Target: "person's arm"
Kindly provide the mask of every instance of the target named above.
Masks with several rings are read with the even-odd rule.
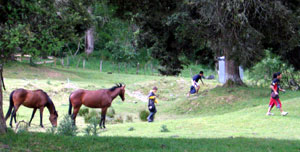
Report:
[[[202,83],[202,85],[204,85],[203,80],[202,82],[202,78],[200,79]]]
[[[277,89],[276,91],[273,85],[270,86],[270,87],[276,95],[278,94]]]

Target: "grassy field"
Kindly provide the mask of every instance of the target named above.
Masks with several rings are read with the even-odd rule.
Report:
[[[69,94],[78,88],[91,89],[108,88],[119,82],[126,83],[126,99],[123,103],[119,97],[112,104],[117,116],[125,119],[124,123],[107,124],[107,130],[101,130],[98,137],[67,137],[36,132],[45,132],[50,126],[48,119],[49,113],[44,111],[44,121],[45,129],[40,128],[38,114],[34,119],[28,133],[16,134],[10,131],[8,135],[0,136],[0,151],[24,151],[28,150],[35,151],[157,151],[300,151],[300,93],[292,91],[280,95],[283,105],[283,109],[289,113],[287,117],[280,116],[279,110],[274,109],[275,116],[265,116],[268,104],[270,89],[255,87],[223,88],[214,80],[204,80],[205,84],[201,89],[199,95],[186,96],[190,83],[190,77],[169,77],[161,76],[100,73],[94,70],[84,70],[80,69],[40,66],[35,67],[18,64],[11,64],[4,69],[5,82],[8,89],[4,92],[4,111],[7,112],[9,93],[16,88],[39,89],[45,90],[53,100],[59,114],[59,122],[66,113],[67,115]],[[158,97],[159,101],[158,110],[154,123],[142,122],[138,116],[139,112],[147,108],[147,101],[146,96],[153,85],[159,86]],[[18,121],[22,120],[29,121],[32,110],[21,106],[18,112],[17,117]],[[80,131],[79,136],[83,135],[83,131],[86,126],[82,117],[77,117],[77,125]],[[126,116],[132,117],[134,122],[126,122]],[[170,131],[162,133],[163,126]],[[43,149],[38,149],[42,145]],[[45,146],[47,144],[52,146]]]

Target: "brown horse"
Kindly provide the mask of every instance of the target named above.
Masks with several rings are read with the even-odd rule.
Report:
[[[112,101],[118,96],[120,96],[123,102],[125,99],[125,85],[119,84],[109,89],[91,90],[83,90],[81,89],[77,90],[70,95],[69,100],[69,115],[71,115],[72,109],[73,106],[75,108],[71,117],[73,121],[73,125],[75,125],[75,120],[80,108],[82,104],[88,107],[93,108],[101,108],[101,119],[99,124],[100,128],[104,127],[105,129],[105,120],[107,108],[111,106]]]
[[[47,107],[50,113],[50,115],[49,119],[52,125],[52,126],[56,127],[57,125],[57,121],[58,115],[54,105],[52,101],[48,95],[42,90],[32,90],[18,89],[13,91],[10,95],[10,105],[7,113],[5,119],[6,120],[11,116],[10,125],[12,128],[12,121],[14,117],[14,119],[16,124],[16,114],[18,110],[18,108],[22,105],[29,108],[33,108],[33,112],[31,118],[29,122],[29,127],[30,125],[32,120],[34,116],[37,109],[41,110],[40,111],[40,127],[44,127],[42,122],[43,116],[43,111],[45,106]],[[14,109],[13,112],[12,111],[11,113],[12,109]]]

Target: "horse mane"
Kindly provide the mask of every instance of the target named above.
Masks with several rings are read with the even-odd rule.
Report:
[[[110,91],[114,91],[114,90],[123,86],[120,82],[119,84],[117,84],[108,90]]]
[[[40,89],[37,91],[40,91],[46,95],[47,101],[46,105],[47,107],[52,106],[54,108],[54,112],[57,113],[53,102],[47,93]]]

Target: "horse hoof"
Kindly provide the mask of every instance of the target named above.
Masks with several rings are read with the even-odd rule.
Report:
[[[44,126],[43,125],[39,125],[42,127],[40,128],[44,128]]]

